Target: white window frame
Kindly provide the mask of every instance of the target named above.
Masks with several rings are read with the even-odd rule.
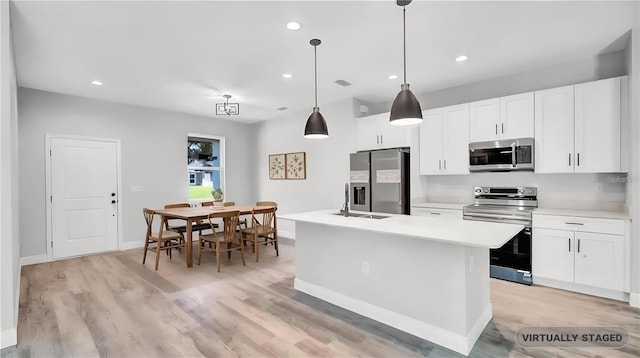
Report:
[[[187,133],[187,145],[191,137],[192,138],[198,138],[205,139],[218,140],[220,144],[220,149],[219,147],[220,155],[219,161],[220,163],[220,167],[212,167],[213,171],[216,169],[220,171],[220,186],[224,196],[226,192],[225,163],[226,162],[225,155],[226,152],[225,147],[225,137],[207,134],[197,133]],[[207,199],[187,199],[191,203],[200,203],[204,201],[211,201]],[[189,169],[187,164],[186,171],[187,169],[187,174],[184,178],[189,178]],[[187,183],[188,186],[188,180]]]

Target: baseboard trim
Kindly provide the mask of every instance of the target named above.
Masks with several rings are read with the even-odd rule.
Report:
[[[474,324],[469,331],[467,335],[467,346],[469,350],[466,354],[468,354],[475,344],[481,335],[483,331],[492,318],[492,306],[490,302],[488,305]]]
[[[138,248],[144,247],[144,240],[139,240],[141,241],[125,242],[120,243],[119,248],[120,251]]]
[[[631,307],[640,308],[640,293],[630,293],[629,298],[629,303]]]
[[[47,255],[48,254],[42,254],[40,255],[35,255],[23,257],[20,258],[20,267],[25,266],[42,263],[47,262],[49,262]]]
[[[560,281],[548,278],[538,277],[534,275],[533,280],[534,284],[556,288],[580,293],[590,295],[612,299],[621,301],[630,302],[630,295],[624,292],[601,288],[588,286],[569,282]]]
[[[478,337],[491,318],[492,312],[490,304],[473,326],[471,334],[466,337],[429,324],[368,303],[345,295],[341,293],[295,278],[294,281],[294,288],[299,291],[321,299],[333,304],[416,336],[465,355],[468,355]]]
[[[9,347],[18,345],[17,344],[17,328],[9,328],[11,329],[4,330],[0,332],[0,349],[3,349]]]

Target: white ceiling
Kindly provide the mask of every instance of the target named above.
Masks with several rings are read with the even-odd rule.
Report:
[[[396,96],[402,82],[402,9],[392,1],[193,1],[67,2],[45,1],[13,1],[12,5],[13,31],[19,86],[214,117],[216,103],[223,102],[222,94],[232,94],[231,102],[240,102],[240,114],[229,119],[250,122],[273,118],[281,114],[276,108],[311,109],[314,105],[312,37],[323,40],[318,49],[319,106],[353,96],[371,102],[389,102]],[[603,1],[537,2],[505,1],[493,2],[415,1],[407,7],[407,52],[408,80],[414,93],[422,93],[563,62],[586,58],[623,48],[616,41],[639,22],[638,0],[625,2]],[[285,23],[298,20],[303,27],[297,31],[286,30]],[[471,58],[462,64],[452,60],[461,53]],[[353,84],[349,87],[338,86],[333,81],[343,79]],[[104,81],[104,86],[99,87],[89,84],[94,79]],[[386,79],[392,72],[400,76],[395,80]],[[281,78],[282,73],[294,74],[292,79]]]

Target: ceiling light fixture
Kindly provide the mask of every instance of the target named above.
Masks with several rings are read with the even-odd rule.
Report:
[[[328,131],[326,122],[324,118],[320,112],[317,102],[317,46],[321,44],[321,40],[317,39],[313,39],[309,42],[314,48],[314,63],[315,95],[315,106],[312,113],[309,117],[306,123],[304,135],[307,138],[328,138]]]
[[[398,78],[398,76],[394,74],[390,75],[388,77],[389,80],[394,80]]]
[[[217,103],[216,106],[216,115],[221,115],[225,114],[230,116],[231,115],[239,115],[239,103],[229,103],[229,98],[233,97],[229,94],[225,94],[222,96],[226,99],[225,103]]]
[[[282,73],[282,77],[286,79],[288,79],[292,78],[292,74],[288,73],[284,73],[283,75]]]
[[[286,24],[287,29],[295,31],[300,29],[301,27],[301,25],[297,22],[290,22]]]
[[[456,63],[457,62],[462,62],[467,60],[468,58],[468,56],[462,55],[455,58]]]
[[[393,102],[390,113],[390,124],[397,125],[408,125],[422,123],[422,113],[420,105],[414,94],[410,90],[406,78],[406,5],[410,4],[412,0],[397,0],[397,5],[403,7],[403,39],[404,61],[404,82],[401,86],[401,90]]]
[[[91,84],[97,86],[102,86],[103,84],[103,82],[97,80],[93,80],[92,82],[91,80]]]

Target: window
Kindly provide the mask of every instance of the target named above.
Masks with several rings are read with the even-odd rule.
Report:
[[[224,191],[224,138],[220,137],[196,134],[188,134],[187,153],[189,196],[189,200],[210,200],[214,199],[212,191],[219,190],[222,194]]]

